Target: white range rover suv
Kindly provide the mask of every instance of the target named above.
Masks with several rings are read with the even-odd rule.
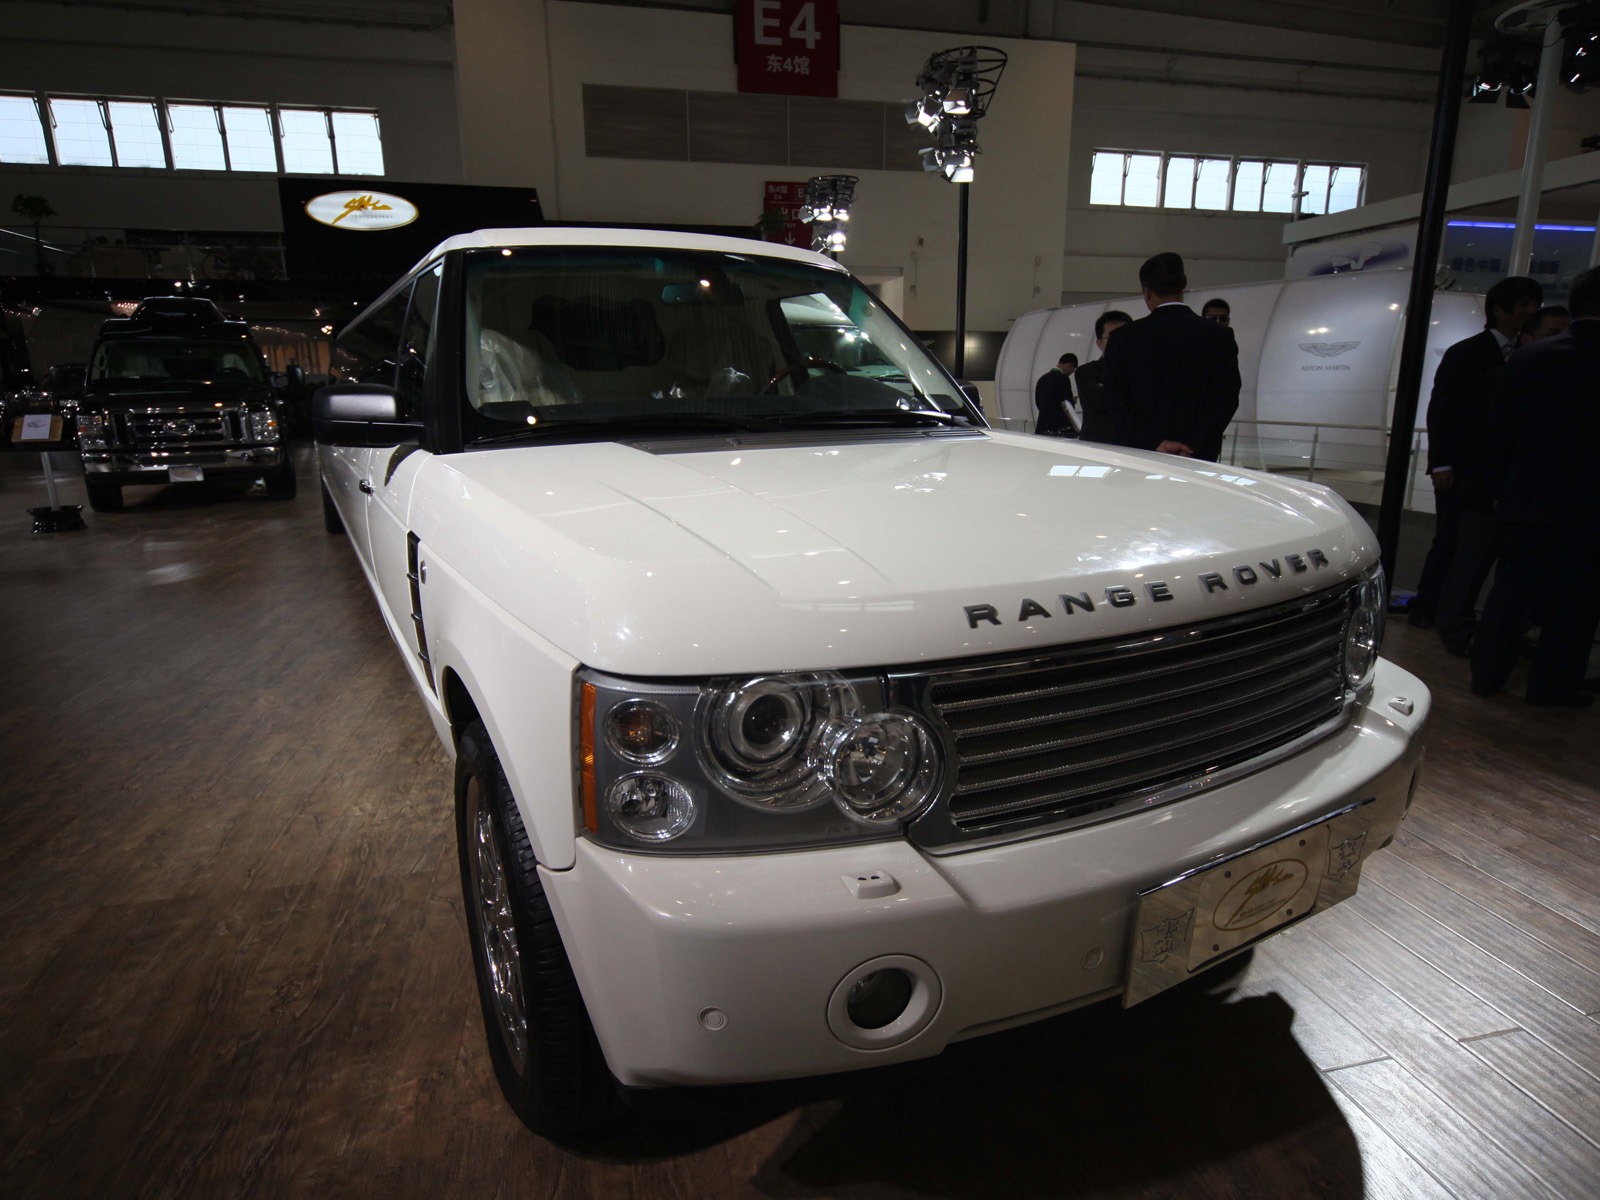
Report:
[[[992,431],[952,378],[866,289],[829,258],[772,244],[650,231],[487,230],[449,239],[342,331],[315,417],[327,526],[347,533],[440,736],[456,757],[456,820],[466,911],[490,1052],[505,1096],[530,1128],[555,1133],[604,1120],[618,1090],[818,1075],[933,1055],[952,1042],[1113,997],[1133,1004],[1354,893],[1363,860],[1393,837],[1413,793],[1430,697],[1420,680],[1378,657],[1386,601],[1373,533],[1328,489],[1189,459]]]

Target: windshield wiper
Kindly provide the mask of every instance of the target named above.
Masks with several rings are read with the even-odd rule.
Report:
[[[567,435],[615,434],[620,431],[639,432],[661,430],[694,429],[773,432],[782,427],[769,418],[727,414],[664,413],[653,415],[643,414],[613,417],[565,420],[553,419],[502,433],[476,438],[469,444],[486,445],[538,440]]]
[[[856,426],[876,424],[898,426],[924,426],[930,423],[950,427],[968,427],[972,424],[965,416],[929,409],[873,408],[869,409],[818,410],[784,415],[773,419],[786,428],[820,428],[834,426]]]

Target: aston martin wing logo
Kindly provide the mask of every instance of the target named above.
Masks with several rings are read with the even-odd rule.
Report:
[[[1343,342],[1317,343],[1300,343],[1299,348],[1304,351],[1320,357],[1330,358],[1339,356],[1359,346],[1361,341],[1347,341]]]

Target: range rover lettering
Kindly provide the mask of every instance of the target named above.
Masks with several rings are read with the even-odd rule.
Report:
[[[344,330],[314,409],[326,527],[347,533],[419,695],[456,763],[455,818],[466,913],[489,1051],[506,1098],[531,1129],[558,1133],[605,1119],[617,1090],[788,1079],[934,1056],[950,1043],[1113,997],[1134,1004],[1353,894],[1365,858],[1390,841],[1411,801],[1430,696],[1419,680],[1379,657],[1386,598],[1372,531],[1326,488],[1200,461],[995,431],[901,322],[833,260],[774,244],[651,232],[538,229],[484,231],[447,240]]]

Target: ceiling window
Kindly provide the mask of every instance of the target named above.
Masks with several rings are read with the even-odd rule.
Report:
[[[320,174],[382,175],[384,164],[379,118],[376,112],[201,101],[165,101],[153,98],[74,97],[0,92],[0,163],[121,168]]]
[[[278,114],[284,169],[289,173],[334,174],[334,163],[328,116],[323,110],[281,109]]]
[[[156,106],[152,100],[109,100],[107,107],[117,166],[127,168],[149,168],[166,169],[166,154],[162,141]]]
[[[49,156],[37,100],[34,96],[0,95],[0,162],[22,164],[49,164]]]
[[[185,104],[167,104],[169,134],[172,148],[173,166],[178,169],[226,170],[227,161],[220,121],[215,105]]]
[[[1363,201],[1366,167],[1352,164],[1099,149],[1092,156],[1090,199],[1092,205],[1246,213],[1318,215],[1354,208]]]
[[[114,162],[107,119],[102,101],[51,97],[49,105],[58,161],[63,165],[112,166]]]
[[[331,117],[338,172],[345,175],[383,175],[383,156],[378,117],[373,113],[333,111]]]
[[[279,168],[275,141],[268,109],[260,106],[221,106],[221,112],[228,149],[230,169],[237,171],[252,171],[276,173]]]

